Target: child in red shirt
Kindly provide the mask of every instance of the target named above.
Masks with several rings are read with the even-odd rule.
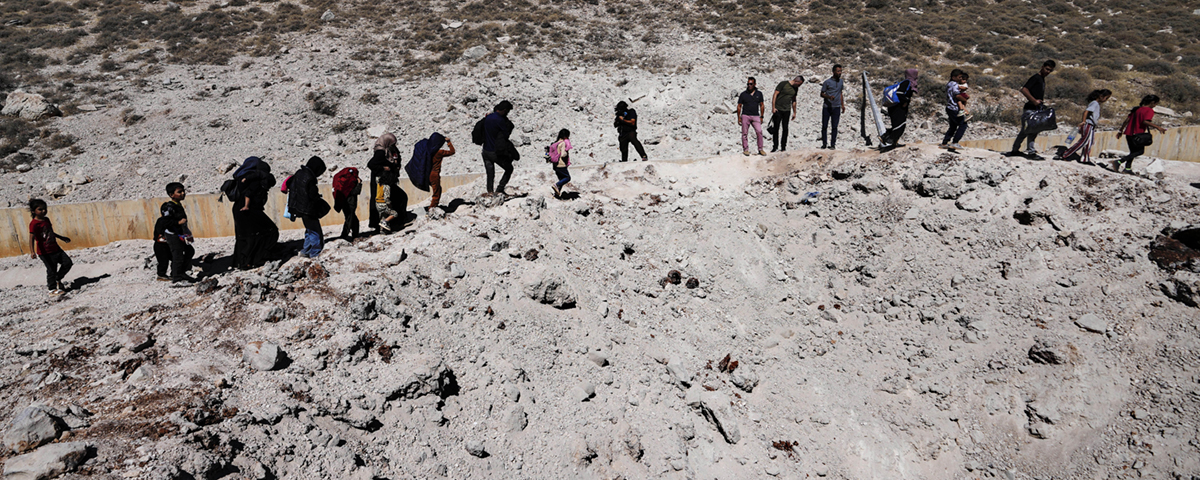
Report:
[[[72,261],[57,243],[57,238],[69,243],[71,240],[67,237],[56,234],[50,221],[47,217],[48,208],[46,202],[40,199],[30,199],[29,206],[31,214],[30,231],[30,258],[38,258],[39,254],[47,270],[47,285],[51,296],[62,295],[67,290],[62,281],[73,265]]]

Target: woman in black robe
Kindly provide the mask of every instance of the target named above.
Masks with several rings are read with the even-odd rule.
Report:
[[[278,228],[265,211],[269,191],[276,183],[269,165],[256,157],[249,157],[235,173],[234,178],[237,182],[236,191],[237,195],[232,210],[235,226],[235,245],[233,257],[233,266],[243,270],[260,267],[272,258],[275,253],[279,234]]]

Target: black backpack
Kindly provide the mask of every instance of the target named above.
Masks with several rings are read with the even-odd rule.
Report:
[[[486,131],[485,133],[484,122],[486,117],[479,120],[474,126],[472,132],[472,142],[477,145],[483,145],[485,141]]]
[[[222,197],[229,199],[231,201],[236,201],[237,195],[238,180],[232,178],[224,181],[218,190],[222,195],[218,197],[218,201],[221,201]]]

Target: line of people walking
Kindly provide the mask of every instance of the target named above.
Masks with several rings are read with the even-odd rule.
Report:
[[[375,233],[390,234],[407,220],[407,194],[398,186],[402,170],[416,187],[432,194],[425,212],[431,215],[440,208],[442,163],[457,152],[452,140],[436,132],[416,144],[408,166],[404,166],[394,133],[385,133],[376,138],[368,163],[368,225]],[[321,197],[317,182],[327,169],[324,160],[314,155],[279,185],[287,197],[284,219],[301,222],[305,231],[299,255],[315,259],[325,247],[321,221],[332,209],[345,217],[339,238],[350,241],[359,236],[358,201],[364,186],[356,167],[344,167],[333,176],[333,205]],[[236,235],[231,265],[239,269],[254,269],[279,256],[279,228],[265,212],[269,190],[277,185],[269,164],[258,157],[248,157],[219,190],[230,201]],[[173,181],[164,187],[169,200],[161,205],[153,234],[158,280],[186,286],[196,280],[188,275],[195,253],[192,236],[183,202],[187,193],[184,185]],[[507,186],[520,155],[510,136],[516,127],[508,117],[515,106],[505,99],[474,125],[471,142],[479,145],[486,178],[486,196],[508,195]],[[1049,59],[1019,90],[1025,99],[1018,134],[1008,155],[1041,160],[1034,145],[1037,135],[1055,123],[1045,104],[1046,79],[1057,66]],[[55,233],[42,199],[29,201],[31,257],[41,258],[47,269],[47,286],[52,295],[61,295],[68,287],[62,282],[73,263],[57,242],[71,240]],[[1127,115],[1116,136],[1126,138],[1130,152],[1110,165],[1113,171],[1131,172],[1132,161],[1154,142],[1150,130],[1167,131],[1153,121],[1160,97],[1148,94]],[[902,79],[884,89],[882,103],[891,125],[880,137],[882,149],[897,147],[906,130],[911,103],[919,91],[919,71],[907,68]],[[1093,164],[1092,151],[1103,106],[1114,94],[1108,89],[1097,89],[1088,94],[1077,132],[1054,158]],[[954,68],[945,87],[945,110],[948,126],[939,146],[957,151],[970,121],[968,72]],[[796,118],[798,90],[806,81],[801,75],[778,83],[771,97],[771,115],[766,131],[772,135],[772,152],[787,150],[790,122]],[[754,77],[747,77],[746,89],[738,95],[736,114],[744,155],[751,155],[749,133],[753,129],[758,155],[765,155],[762,125],[767,103]],[[822,121],[821,148],[835,149],[841,114],[845,112],[843,66],[834,64],[830,77],[821,83]],[[545,149],[545,157],[557,179],[550,187],[555,198],[561,198],[570,179],[572,148],[569,130],[563,128]],[[613,123],[617,131],[622,163],[628,160],[631,145],[643,162],[649,159],[638,137],[638,113],[623,100],[615,105]],[[502,171],[497,182],[496,166]]]

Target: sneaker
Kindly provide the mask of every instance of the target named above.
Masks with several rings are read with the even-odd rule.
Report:
[[[1011,151],[1002,153],[1003,156],[1010,157],[1016,157],[1023,156],[1025,155],[1021,152],[1017,150],[1013,150]]]
[[[771,151],[771,153],[775,153],[775,152],[779,151],[777,147],[773,147]]]
[[[385,223],[380,223],[380,231],[386,234],[390,234],[393,231],[391,227]]]
[[[1054,155],[1052,158],[1052,160],[1061,161],[1066,160],[1066,159],[1059,155]]]
[[[163,275],[157,275],[156,278],[157,281],[165,282],[169,282],[170,280],[171,279],[167,276]]]
[[[642,161],[648,161],[648,158],[646,157],[642,157]]]
[[[556,185],[552,185],[552,188],[554,195],[555,198],[559,198],[561,194],[561,192],[560,188]]]
[[[889,143],[881,143],[879,146],[880,150],[889,148],[893,145]]]
[[[750,156],[750,152],[748,150],[744,150],[743,153],[744,156]]]
[[[758,152],[758,155],[763,156],[767,155],[766,151],[760,150]]]
[[[1129,174],[1131,175],[1135,174],[1134,170],[1130,168],[1123,168],[1125,169],[1121,170],[1121,173],[1125,174]]]
[[[195,279],[188,277],[171,281],[170,287],[175,288],[184,288],[192,286],[195,284]]]
[[[957,143],[953,143],[949,145],[949,149],[954,150],[960,150],[964,148],[959,144]]]
[[[938,145],[938,148],[947,149],[949,148],[949,145],[945,143],[942,143]]]
[[[65,292],[59,289],[48,290],[48,295],[51,297],[55,297],[63,295]]]

